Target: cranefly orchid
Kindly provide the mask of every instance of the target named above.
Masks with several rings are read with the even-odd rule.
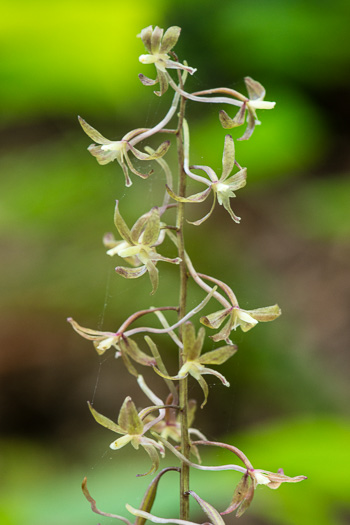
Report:
[[[208,188],[203,191],[188,197],[181,197],[174,193],[167,185],[167,190],[171,197],[178,202],[191,203],[200,203],[204,201],[212,191],[214,195],[213,203],[209,212],[203,218],[190,223],[198,226],[210,217],[214,209],[217,197],[218,202],[227,210],[230,216],[237,224],[241,221],[240,217],[236,216],[230,206],[230,198],[236,197],[234,192],[246,185],[247,172],[246,168],[240,168],[238,172],[230,176],[233,169],[236,163],[234,142],[231,135],[226,135],[222,161],[222,172],[220,178],[216,175],[213,169],[208,166],[194,165],[188,167],[189,161],[188,157],[189,151],[189,133],[187,121],[184,119],[184,141],[185,155],[184,168],[188,176],[197,181],[204,183]],[[202,170],[208,175],[209,179],[193,174],[190,170]]]
[[[180,36],[181,28],[177,26],[173,26],[167,29],[164,35],[164,30],[157,26],[153,29],[152,25],[148,27],[142,30],[140,36],[143,43],[149,54],[144,54],[139,57],[140,62],[144,64],[154,64],[157,72],[157,78],[153,80],[143,75],[139,75],[141,82],[145,85],[153,85],[159,82],[160,90],[155,92],[156,95],[161,96],[167,91],[169,83],[169,76],[166,69],[181,69],[193,74],[197,70],[173,60],[170,59],[169,53],[176,44]]]
[[[162,261],[177,265],[180,270],[177,306],[163,306],[168,294],[172,293],[175,280],[170,281],[160,301],[162,305],[138,310],[127,317],[115,332],[85,328],[72,319],[67,319],[79,335],[91,341],[100,356],[112,348],[126,370],[153,405],[137,409],[131,396],[127,395],[122,403],[117,422],[101,414],[89,403],[90,412],[98,423],[118,435],[109,446],[117,452],[129,444],[136,449],[143,448],[151,460],[150,474],[155,472],[167,448],[182,465],[163,469],[151,482],[138,508],[127,505],[127,509],[135,518],[135,525],[143,525],[146,520],[160,524],[195,525],[189,518],[189,497],[195,498],[211,525],[225,525],[222,516],[234,512],[241,516],[250,505],[257,485],[264,485],[275,490],[282,483],[298,483],[306,476],[287,477],[280,468],[277,473],[255,468],[245,454],[234,445],[207,440],[200,428],[192,428],[196,401],[188,398],[192,379],[199,383],[204,395],[201,408],[207,403],[209,388],[204,378],[207,374],[218,378],[223,385],[230,386],[225,376],[211,366],[223,365],[238,349],[230,339],[238,327],[245,333],[259,323],[276,319],[281,313],[278,305],[248,310],[241,307],[231,287],[219,279],[196,270],[185,247],[185,208],[204,201],[212,192],[213,204],[208,214],[191,224],[198,226],[211,217],[216,201],[226,209],[236,228],[241,219],[232,211],[230,199],[247,183],[247,169],[240,166],[236,158],[234,137],[229,134],[225,136],[221,174],[217,175],[210,166],[196,164],[190,165],[190,132],[184,109],[192,102],[220,104],[220,122],[225,129],[234,129],[247,121],[246,130],[240,140],[250,139],[258,121],[257,111],[273,108],[276,103],[265,101],[265,87],[250,77],[244,78],[248,96],[229,88],[213,88],[191,93],[185,91],[186,76],[197,71],[178,59],[173,50],[180,36],[180,28],[174,25],[165,31],[157,26],[147,26],[139,35],[146,49],[139,59],[143,65],[155,65],[157,77],[153,80],[142,74],[138,76],[145,86],[160,84],[156,95],[161,96],[170,88],[174,91],[170,107],[164,117],[151,128],[139,127],[124,134],[121,140],[109,140],[79,117],[79,121],[84,131],[94,142],[88,149],[101,165],[117,160],[124,175],[126,187],[131,185],[129,171],[146,180],[153,173],[147,164],[155,161],[167,183],[160,203],[152,201],[151,209],[143,202],[138,202],[138,218],[130,230],[120,212],[118,199],[115,208],[114,223],[119,235],[117,239],[110,233],[103,237],[108,256],[118,256],[130,266],[117,266],[116,273],[128,279],[134,279],[148,273],[154,295],[158,289],[159,273],[157,262]],[[205,471],[234,470],[242,475],[228,507],[220,511],[190,488],[189,468]],[[151,512],[159,483],[165,473],[175,470],[180,473],[180,517],[160,517]],[[203,445],[226,448],[235,454],[241,464],[209,466],[201,464],[198,448]],[[210,337],[214,341],[226,341],[223,347],[205,349],[205,327],[196,328],[194,317],[203,310],[199,322],[211,329],[219,331]],[[99,510],[88,490],[85,477],[82,489],[94,512],[132,525],[128,518]],[[178,181],[170,165],[163,158],[170,146],[171,139],[176,140]],[[190,310],[188,281],[207,295],[202,301]],[[189,196],[186,192],[187,178],[206,185],[204,190]],[[143,142],[159,133],[168,135],[156,150]],[[172,376],[166,366],[174,367],[174,361],[167,363],[165,359],[172,351],[170,345],[176,347],[178,366]],[[156,315],[161,327],[155,327],[153,322],[140,327],[139,319],[149,314]],[[146,172],[138,171],[131,160],[130,153],[139,161],[147,163]],[[236,106],[238,113],[232,118],[222,109],[222,105]],[[218,311],[204,310],[212,298],[221,304]],[[138,370],[139,366],[153,379],[148,385]],[[170,346],[165,348],[166,337],[156,342],[148,335],[167,336]],[[142,350],[142,334],[149,349]],[[190,460],[190,454],[194,454],[197,464]],[[144,143],[144,152],[135,147]],[[166,243],[165,238],[172,243],[169,251]],[[158,396],[159,382],[164,388]],[[204,171],[204,176],[196,174],[196,170]],[[122,205],[128,206],[126,194]],[[162,256],[157,250],[162,244]],[[168,284],[162,277],[162,286]],[[205,238],[203,246],[209,245]],[[140,295],[135,293],[135,302]]]
[[[143,215],[136,221],[130,231],[119,211],[118,200],[115,209],[114,219],[115,225],[123,240],[116,241],[112,234],[107,234],[104,238],[104,245],[109,248],[107,254],[111,256],[118,255],[126,260],[135,268],[116,267],[116,272],[126,278],[131,279],[137,278],[148,272],[152,286],[152,294],[154,294],[158,286],[158,271],[155,264],[159,261],[163,261],[178,264],[180,263],[180,257],[172,258],[165,257],[157,253],[156,248],[164,239],[165,233],[161,228],[159,209],[155,207],[149,212]]]

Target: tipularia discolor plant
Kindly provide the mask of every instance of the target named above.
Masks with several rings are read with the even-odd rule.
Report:
[[[224,140],[221,172],[217,173],[210,166],[191,164],[189,124],[185,118],[185,107],[188,102],[218,104],[220,124],[227,130],[247,124],[241,140],[250,139],[258,122],[257,113],[260,109],[272,109],[276,103],[265,101],[265,87],[250,77],[245,78],[247,96],[229,88],[215,88],[193,93],[185,91],[186,77],[197,70],[181,62],[172,50],[180,35],[180,27],[172,26],[164,32],[158,27],[148,26],[139,35],[146,51],[139,59],[146,69],[155,66],[155,79],[140,74],[139,78],[145,86],[157,86],[156,96],[161,96],[169,89],[174,90],[171,106],[162,120],[152,128],[138,128],[128,132],[118,141],[109,140],[79,116],[79,123],[93,142],[87,149],[101,165],[117,160],[128,188],[134,175],[146,180],[152,173],[135,168],[135,160],[158,163],[166,176],[163,203],[156,203],[130,227],[123,219],[123,208],[133,204],[123,199],[123,207],[116,202],[114,217],[115,234],[106,234],[103,241],[108,255],[117,259],[116,273],[127,279],[137,279],[148,273],[152,295],[156,293],[163,261],[177,266],[179,273],[179,306],[156,306],[137,311],[125,320],[119,328],[111,327],[111,331],[101,331],[83,327],[69,317],[69,321],[77,333],[92,342],[99,356],[113,348],[127,371],[148,399],[146,408],[138,410],[130,396],[126,395],[116,422],[103,415],[89,403],[91,414],[98,423],[111,431],[111,448],[116,451],[130,445],[136,449],[142,448],[149,457],[150,469],[141,476],[155,474],[165,453],[172,454],[177,465],[162,469],[151,482],[138,509],[126,504],[127,509],[139,525],[144,522],[189,524],[189,498],[193,497],[207,516],[206,521],[216,525],[224,523],[222,516],[234,512],[238,518],[250,505],[257,485],[264,485],[275,490],[282,483],[294,483],[304,480],[305,476],[288,477],[281,469],[276,473],[254,467],[244,453],[232,444],[208,441],[202,433],[192,426],[197,402],[188,398],[188,381],[196,380],[203,392],[200,408],[205,406],[209,392],[205,375],[214,375],[226,387],[230,386],[226,377],[216,369],[234,355],[237,350],[231,332],[240,328],[245,333],[258,323],[275,320],[281,313],[277,305],[246,310],[241,308],[233,290],[217,277],[200,273],[195,269],[185,248],[185,206],[194,206],[210,197],[212,204],[208,213],[192,223],[198,230],[198,235],[205,235],[202,224],[210,218],[217,202],[228,212],[227,219],[235,229],[241,220],[231,208],[231,199],[247,182],[247,169],[236,160],[234,139],[228,133]],[[190,468],[205,470],[233,470],[243,474],[226,509],[217,509],[190,488]],[[150,514],[158,485],[163,475],[170,471],[178,471],[180,478],[180,516],[163,518]],[[206,466],[201,464],[199,449],[202,445],[229,449],[240,461],[239,465]],[[166,366],[167,356],[160,351],[156,342],[156,334],[167,334],[179,360],[178,373],[169,375]],[[145,383],[141,367],[147,367],[164,380],[169,393],[163,400]],[[187,305],[187,287],[189,278],[205,293],[202,302],[188,312]],[[177,182],[164,158],[173,140],[176,144],[178,161]],[[100,511],[83,480],[83,491],[94,512],[131,524],[128,518]],[[157,134],[169,137],[154,150],[147,145],[142,152],[136,145]],[[132,327],[137,319],[156,315],[160,327]],[[205,326],[212,332],[211,339],[222,346],[202,353],[206,334]],[[186,182],[189,177],[205,187],[197,193],[186,196]],[[172,242],[174,252],[167,256],[162,244],[166,237]],[[171,325],[167,318],[167,313],[176,310],[179,320]],[[136,334],[144,334],[143,349],[139,345]],[[200,327],[193,324],[200,312]],[[231,107],[231,117],[222,107]],[[176,211],[175,221],[171,219],[174,207]]]

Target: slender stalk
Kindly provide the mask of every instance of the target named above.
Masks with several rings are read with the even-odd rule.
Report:
[[[180,285],[179,308],[179,319],[183,318],[186,314],[187,280],[187,270],[185,260],[184,229],[184,203],[179,202],[177,209],[177,215],[176,219],[177,233],[178,254],[181,259],[180,268]],[[189,458],[190,444],[188,428],[188,380],[185,378],[179,382],[179,397],[181,428],[181,452],[185,458]],[[179,196],[185,197],[186,189],[186,174],[184,170],[183,122],[186,102],[185,98],[181,96],[178,125],[177,136],[177,146],[179,177],[178,192]],[[182,461],[181,465],[180,480],[180,518],[184,520],[189,520],[189,499],[188,495],[189,487],[189,466],[186,462]],[[179,367],[182,368],[184,361],[182,348],[179,347]],[[180,74],[180,88],[182,82]]]

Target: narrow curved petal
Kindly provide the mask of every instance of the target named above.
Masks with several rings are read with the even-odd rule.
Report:
[[[232,136],[228,134],[225,137],[225,144],[223,153],[222,164],[222,173],[220,181],[223,181],[229,176],[233,169],[235,161],[235,149],[234,142]]]
[[[244,140],[248,140],[251,136],[252,135],[255,128],[256,123],[256,119],[255,114],[249,106],[248,107],[247,126],[245,132],[242,137],[236,139],[240,141]]]
[[[84,119],[79,116],[78,115],[78,119],[81,126],[86,134],[94,141],[99,144],[105,145],[114,143],[110,140],[101,135],[98,131],[87,123]]]
[[[221,381],[224,386],[229,387],[230,385],[230,384],[224,376],[215,370],[210,368],[205,367],[201,372],[202,375],[213,375],[217,377]]]
[[[181,197],[176,194],[166,185],[166,189],[169,195],[175,200],[179,202],[198,203],[202,202],[207,198],[213,188],[210,186],[205,190],[203,191],[188,197]]]
[[[157,96],[161,96],[167,91],[169,83],[168,78],[166,71],[163,71],[158,68],[157,69],[157,77],[159,82],[160,90],[158,91],[154,91],[154,92]]]
[[[90,403],[91,402],[88,402],[88,406],[90,410],[90,411],[94,418],[99,424],[112,431],[121,434],[125,434],[125,429],[105,416],[104,416],[95,410]]]
[[[156,84],[157,82],[158,84],[158,78],[154,79],[156,80],[151,79],[148,77],[142,74],[139,74],[138,76],[142,84],[146,86],[151,86]]]
[[[82,490],[85,497],[89,502],[91,506],[91,510],[96,513],[103,516],[121,520],[122,521],[127,525],[131,525],[130,521],[127,519],[121,516],[114,514],[104,512],[98,509],[96,505],[96,502],[92,497],[89,492],[87,488],[87,478],[85,477],[82,483]]]
[[[204,512],[208,517],[209,518],[209,522],[214,525],[225,525],[224,521],[220,515],[220,514],[214,507],[204,500],[197,495],[194,491],[190,490],[189,494],[193,496]]]
[[[216,201],[216,192],[214,192],[214,196],[212,205],[210,210],[205,216],[200,219],[196,221],[186,221],[193,225],[198,226],[200,225],[208,219],[212,214],[215,207]]]
[[[151,468],[145,473],[136,475],[139,477],[145,476],[149,474],[153,473],[157,471],[160,463],[159,456],[156,449],[153,445],[141,443],[141,445],[144,449],[148,455],[151,461]]]
[[[159,279],[159,273],[154,263],[150,260],[146,262],[147,271],[148,271],[152,287],[151,295],[153,295],[156,291],[158,287]]]
[[[243,103],[241,107],[233,119],[229,117],[229,116],[224,110],[220,110],[219,115],[219,119],[223,128],[226,129],[230,129],[243,125],[245,121],[246,103]]]
[[[151,170],[147,173],[143,173],[138,171],[133,165],[131,162],[129,157],[127,153],[124,155],[127,165],[132,172],[133,173],[140,177],[144,179],[147,179],[153,172],[153,170]]]
[[[218,342],[223,340],[229,343],[230,343],[230,339],[229,338],[233,325],[233,317],[231,314],[227,322],[221,330],[216,334],[212,336],[210,336],[213,341]]]
[[[228,212],[233,221],[239,224],[241,220],[241,218],[235,215],[230,205],[230,197],[226,194],[222,195],[220,200],[221,200],[220,204],[224,205],[223,206]]]
[[[114,223],[121,237],[131,245],[133,245],[134,244],[132,240],[131,233],[129,229],[121,215],[119,211],[119,202],[117,199],[114,215]]]
[[[143,266],[135,268],[128,268],[119,266],[114,269],[117,273],[125,278],[130,279],[138,278],[145,274],[147,272],[147,268],[144,264]]]
[[[140,364],[146,366],[154,366],[156,363],[155,359],[142,351],[141,350],[135,341],[130,338],[122,337],[119,342],[119,346],[121,351],[127,354],[135,361]]]
[[[194,379],[196,379],[202,389],[204,396],[204,400],[201,405],[201,409],[203,409],[203,408],[207,402],[209,391],[208,385],[204,378],[202,377],[201,373],[194,369],[190,369],[189,373],[191,374]]]
[[[168,140],[166,141],[165,141],[151,154],[144,153],[140,151],[128,143],[129,146],[134,155],[140,160],[154,160],[158,158],[160,158],[164,156],[168,150],[170,146],[170,141]]]

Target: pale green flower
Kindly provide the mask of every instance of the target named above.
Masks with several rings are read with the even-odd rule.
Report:
[[[176,44],[180,35],[181,28],[176,26],[169,27],[163,36],[163,30],[157,26],[153,29],[151,25],[141,31],[140,37],[149,54],[144,54],[139,57],[140,62],[144,64],[154,64],[157,72],[157,78],[153,80],[143,75],[138,75],[144,85],[153,85],[159,82],[160,87],[160,91],[154,92],[159,96],[163,95],[168,90],[169,78],[166,69],[182,69],[192,74],[197,70],[170,59],[169,53]]]
[[[167,376],[155,368],[155,371],[164,378],[174,380],[180,380],[190,375],[197,380],[203,391],[204,395],[204,399],[201,408],[206,404],[209,391],[208,385],[202,376],[209,374],[219,378],[222,383],[226,386],[231,386],[226,378],[216,370],[207,367],[204,365],[221,365],[236,352],[237,347],[231,344],[214,350],[201,355],[205,334],[205,329],[201,327],[196,338],[195,329],[192,323],[188,322],[182,327],[183,349],[183,356],[184,362],[178,374],[174,376]]]
[[[163,457],[165,453],[163,445],[153,439],[143,436],[150,428],[149,424],[145,425],[140,416],[145,410],[138,413],[132,399],[128,396],[121,407],[118,419],[118,424],[99,413],[89,404],[90,410],[94,418],[98,423],[112,431],[122,435],[123,436],[115,440],[110,444],[110,448],[114,450],[118,450],[130,443],[136,450],[141,446],[148,454],[152,463],[151,469],[144,475],[154,472],[159,468],[159,461],[158,450]]]
[[[161,227],[159,210],[156,206],[149,212],[141,216],[135,223],[130,231],[119,211],[117,200],[114,218],[115,225],[119,233],[123,240],[118,241],[110,234],[104,237],[104,245],[109,248],[107,254],[111,256],[117,255],[123,258],[135,268],[117,267],[116,272],[126,278],[137,278],[148,272],[152,286],[152,294],[154,294],[158,286],[158,271],[155,264],[159,261],[163,261],[175,264],[179,264],[180,258],[167,258],[157,253],[156,248],[163,241],[165,234]]]
[[[191,223],[198,226],[210,217],[214,209],[217,197],[218,202],[227,210],[233,220],[238,224],[241,219],[235,215],[230,206],[230,199],[236,196],[234,192],[246,185],[247,168],[240,168],[239,171],[231,176],[230,175],[235,165],[235,153],[234,142],[231,135],[226,135],[222,161],[222,172],[219,179],[213,169],[207,166],[194,165],[189,168],[202,170],[208,175],[209,179],[193,175],[189,170],[185,170],[188,175],[195,179],[205,184],[209,187],[202,192],[186,197],[181,197],[175,194],[168,186],[167,190],[173,199],[180,202],[197,203],[203,202],[209,195],[211,191],[214,193],[214,199],[210,212],[200,219]],[[184,124],[184,131],[188,131],[187,124]]]
[[[134,167],[129,158],[128,153],[130,150],[138,160],[148,161],[161,158],[166,153],[170,146],[170,141],[166,141],[161,144],[156,151],[151,154],[147,154],[140,151],[133,146],[129,142],[132,138],[145,131],[144,129],[137,129],[132,131],[127,134],[119,141],[111,141],[103,136],[83,119],[78,117],[80,123],[83,129],[88,136],[98,144],[92,144],[88,147],[88,151],[95,157],[99,164],[104,165],[116,160],[121,167],[124,173],[126,186],[131,186],[132,182],[129,176],[129,169],[135,174],[145,179],[152,173],[152,171],[145,174],[140,172]]]

